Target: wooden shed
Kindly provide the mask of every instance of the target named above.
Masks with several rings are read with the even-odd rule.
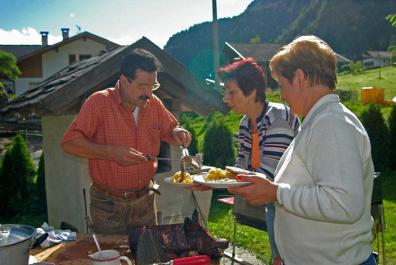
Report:
[[[212,111],[226,112],[228,110],[222,100],[222,96],[202,81],[198,79],[180,63],[149,40],[144,37],[133,44],[116,48],[103,54],[68,66],[19,96],[0,110],[2,115],[19,113],[22,117],[34,113],[41,117],[45,165],[46,185],[49,223],[57,228],[63,220],[78,228],[82,232],[86,231],[83,189],[88,191],[90,183],[87,164],[87,160],[74,157],[62,152],[60,142],[64,133],[78,112],[85,99],[93,92],[114,86],[119,76],[119,70],[122,59],[135,48],[143,48],[154,54],[162,64],[162,68],[158,74],[158,80],[161,84],[161,88],[154,92],[164,103],[169,110],[177,117],[184,111],[193,111],[200,115],[205,115]],[[155,179],[160,185],[160,190],[162,194],[157,200],[159,223],[168,223],[177,222],[190,215],[194,208],[192,197],[192,192],[176,188],[163,183],[164,178],[171,175],[179,169],[179,163],[175,162],[168,171],[156,174]],[[208,192],[199,192],[195,194],[203,214],[207,218],[212,193]],[[172,147],[170,156],[174,158],[180,157],[179,149]],[[87,196],[86,202],[89,206],[89,193],[85,192]]]

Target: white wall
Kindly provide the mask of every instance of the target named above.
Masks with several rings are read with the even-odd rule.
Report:
[[[48,213],[49,223],[55,227],[59,227],[61,221],[65,221],[78,228],[80,232],[86,232],[83,190],[86,189],[88,213],[90,200],[89,193],[89,187],[90,181],[87,164],[87,160],[78,158],[64,153],[59,145],[64,133],[69,126],[75,115],[66,115],[64,116],[48,116],[42,117],[43,141],[43,146],[45,161],[46,187],[47,193]],[[187,216],[191,216],[194,209],[194,204],[192,198],[192,192],[177,188],[172,185],[163,183],[164,178],[170,176],[179,169],[180,164],[176,162],[172,165],[172,172],[159,174],[154,177],[160,186],[161,195],[157,197],[157,210],[159,213],[159,223],[174,223],[181,222]],[[195,192],[198,203],[205,219],[207,220],[212,196],[212,191]],[[180,157],[179,149],[174,147],[171,150],[171,156],[174,158]]]
[[[85,188],[88,195],[90,182],[86,160],[80,159],[66,154],[61,150],[60,143],[64,133],[73,119],[75,115],[68,115],[66,116],[48,116],[42,117],[43,143],[43,147],[45,162],[45,173],[49,224],[55,227],[59,227],[61,222],[65,221],[78,228],[80,232],[86,232],[83,190]],[[87,206],[89,211],[89,195],[87,197]]]
[[[15,81],[16,95],[20,95],[28,89],[30,89],[29,82],[39,82],[49,77],[55,73],[69,65],[69,54],[89,54],[95,56],[99,54],[99,52],[106,49],[106,46],[102,44],[87,38],[85,41],[81,38],[62,46],[57,49],[53,49],[46,52],[42,54],[42,58],[43,78],[20,78]]]
[[[105,50],[106,46],[90,39],[82,40],[84,39],[79,39],[72,42],[62,46],[57,49],[53,49],[47,52],[42,55],[43,69],[43,77],[46,78],[52,75],[65,67],[69,64],[69,54],[90,54],[93,56],[98,55],[100,51]]]
[[[42,81],[44,79],[42,78],[17,78],[19,79],[15,80],[15,94],[18,95],[22,94],[24,92],[31,87],[30,83],[33,82],[37,83]]]
[[[372,68],[381,66],[385,66],[390,64],[390,59],[384,58],[366,58],[368,59],[363,59],[362,62],[364,68]]]

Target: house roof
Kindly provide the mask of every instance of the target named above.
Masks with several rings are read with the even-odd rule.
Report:
[[[363,53],[363,58],[374,58],[387,59],[391,58],[392,53],[387,51],[365,51],[367,52]]]
[[[110,41],[97,35],[91,33],[86,31],[83,32],[78,34],[61,41],[53,45],[44,46],[38,45],[41,47],[19,57],[17,57],[18,61],[18,62],[24,60],[29,57],[41,54],[50,50],[56,49],[62,46],[72,42],[79,39],[89,38],[105,45],[109,48],[113,48],[121,46],[120,45],[116,43]]]
[[[257,61],[262,63],[266,63],[270,61],[273,56],[284,46],[284,44],[268,43],[260,43],[256,44],[250,43],[230,43],[226,42],[223,51],[230,59],[234,59],[234,57],[241,57],[241,55],[244,57],[253,57]],[[347,58],[339,54],[335,53],[336,57],[337,63],[349,63],[352,61]]]
[[[244,57],[253,57],[256,61],[261,62],[269,62],[273,55],[283,47],[283,45],[281,44],[267,43],[260,43],[256,44],[248,43],[230,43],[226,42],[224,48],[225,52],[234,50]]]
[[[144,37],[131,45],[118,47],[101,55],[70,65],[28,90],[6,105],[1,110],[2,114],[18,113],[25,116],[33,112],[41,116],[50,115],[55,115],[74,114],[78,112],[82,104],[87,97],[94,92],[114,85],[119,76],[119,70],[122,59],[135,48],[142,48],[147,50],[154,54],[162,64],[162,68],[159,72],[158,77],[161,87],[156,93],[162,98],[166,96],[174,99],[181,104],[201,115],[205,115],[214,110],[226,112],[228,109],[222,100],[222,95],[217,92],[205,84],[205,82],[198,79],[180,63],[149,40]]]
[[[17,59],[30,53],[43,47],[42,45],[0,45],[0,50],[2,50],[9,53],[12,53]]]

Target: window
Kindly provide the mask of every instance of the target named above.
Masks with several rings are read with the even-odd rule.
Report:
[[[90,58],[93,56],[90,54],[69,54],[69,64],[75,63],[76,62],[85,60]]]
[[[70,54],[69,57],[69,64],[71,64],[75,62],[76,62],[76,55],[74,54]]]
[[[79,61],[82,61],[88,59],[92,57],[92,55],[88,54],[80,54],[79,57]]]

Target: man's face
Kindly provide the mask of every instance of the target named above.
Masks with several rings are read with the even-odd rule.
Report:
[[[146,72],[142,70],[138,69],[135,74],[135,79],[131,79],[123,75],[120,78],[122,86],[121,84],[122,94],[121,92],[122,101],[128,105],[136,106],[142,108],[144,108],[152,97],[152,91],[159,87],[159,84],[157,80],[157,72]]]

